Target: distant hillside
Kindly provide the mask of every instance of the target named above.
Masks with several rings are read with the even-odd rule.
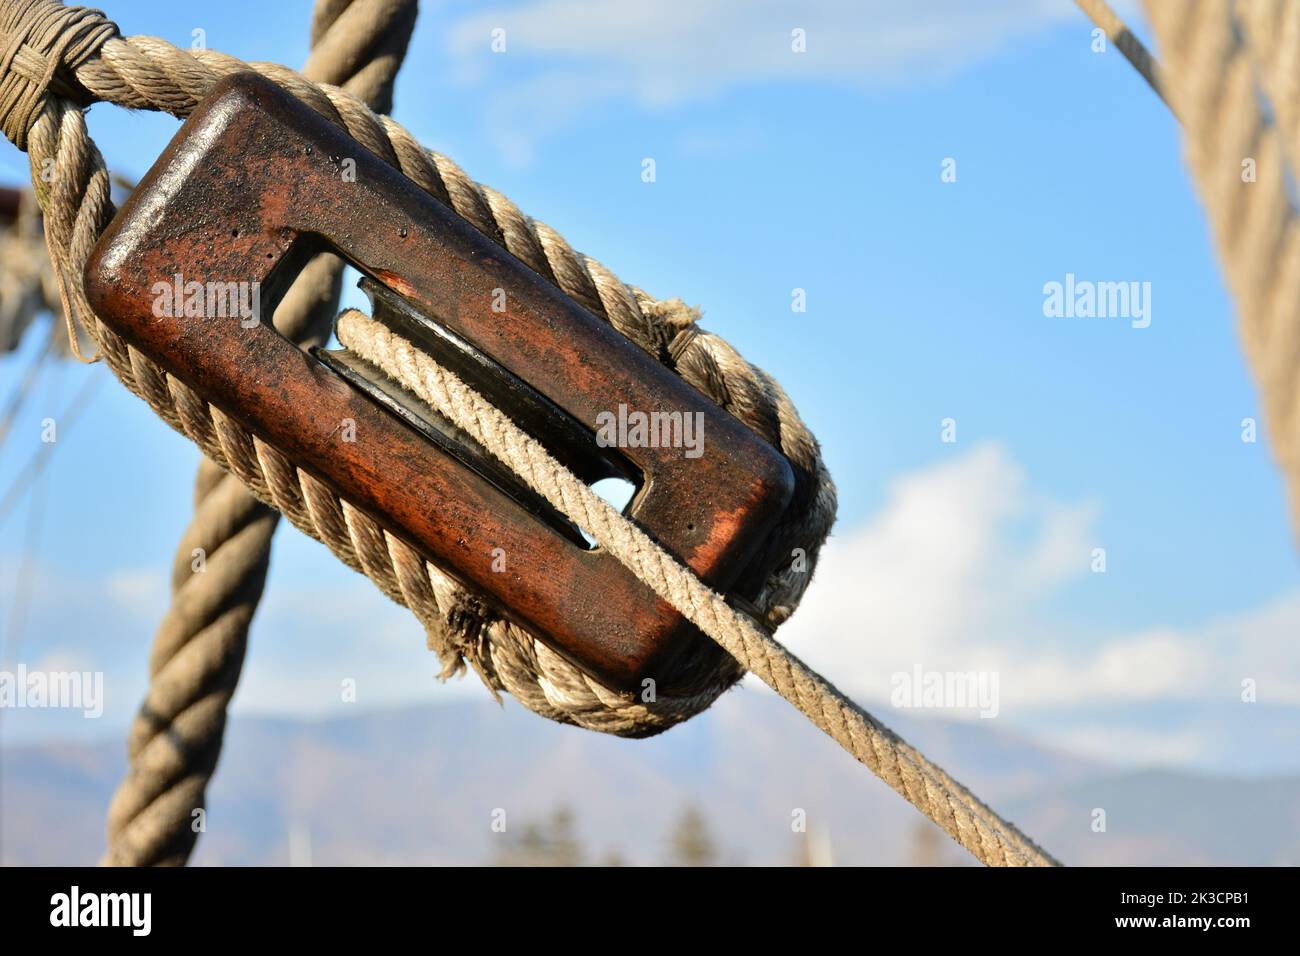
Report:
[[[232,721],[196,863],[281,864],[289,861],[289,831],[308,836],[315,864],[458,864],[491,862],[561,808],[570,810],[573,848],[582,861],[667,862],[687,807],[697,808],[717,860],[774,865],[794,861],[809,849],[790,827],[795,810],[804,810],[814,842],[841,864],[969,863],[960,849],[928,838],[924,819],[781,702],[746,688],[727,695],[709,714],[650,741],[623,741],[548,723],[509,703],[502,709],[486,701],[377,712],[319,722],[245,718]],[[1121,772],[1043,749],[979,723],[910,719],[890,714],[899,730],[1070,864],[1271,864],[1300,861],[1300,779],[1232,780],[1168,772]],[[115,741],[96,745],[22,747],[6,751],[0,785],[0,859],[7,864],[94,863],[102,849],[104,808],[125,764],[124,745]],[[1094,807],[1107,809],[1107,833],[1093,833],[1090,826]],[[491,830],[496,810],[505,810],[506,836]]]

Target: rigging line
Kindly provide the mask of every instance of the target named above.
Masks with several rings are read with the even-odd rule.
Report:
[[[33,454],[22,471],[11,484],[0,502],[0,528],[11,513],[23,490],[40,476],[60,441],[42,443],[41,448]],[[85,408],[94,392],[103,381],[103,376],[91,375],[56,421],[61,431],[66,435]]]
[[[1164,93],[1164,83],[1160,64],[1105,0],[1075,0],[1076,4],[1109,39],[1142,77],[1177,118],[1177,112]]]
[[[44,507],[48,495],[49,481],[36,484],[32,489],[28,512],[28,517],[20,570],[13,580],[14,590],[8,626],[0,637],[0,670],[17,660],[19,645],[21,644],[31,602],[31,588],[37,547],[43,523]]]
[[[30,589],[34,563],[49,485],[48,481],[35,484],[28,499],[27,520],[19,570],[11,579],[13,586],[8,628],[0,618],[0,671],[15,662],[30,604]],[[58,375],[47,384],[45,400],[50,407],[61,399],[63,375]],[[58,328],[55,324],[51,323],[52,332]]]
[[[36,484],[29,500],[26,532],[19,573],[13,580],[14,589],[8,629],[0,629],[0,670],[8,670],[11,663],[17,659],[29,610],[32,573],[35,565],[35,556],[42,527],[49,482]],[[21,398],[33,389],[35,375],[48,356],[53,353],[58,324],[51,321],[49,336],[42,350],[29,367],[26,380],[22,385],[23,393],[12,398],[0,431],[0,446],[7,434],[17,407],[21,405]],[[3,841],[4,727],[3,714],[4,708],[0,708],[0,862],[3,862]],[[60,375],[47,388],[49,393],[54,393],[63,380]],[[47,393],[47,399],[52,403],[57,396]]]
[[[58,328],[55,322],[51,321],[45,342],[29,363],[22,379],[11,394],[0,416],[0,450],[1,452],[11,431],[13,423],[28,396],[33,390],[37,380],[47,360],[54,354]]]
[[[8,627],[0,631],[0,671],[6,671],[18,660],[19,652],[29,614],[32,582],[36,554],[43,525],[45,507],[50,483],[44,482],[33,487],[29,503],[20,570],[12,579],[13,586]],[[0,748],[3,744],[2,734],[3,722],[0,718]],[[4,708],[0,708],[1,718]]]

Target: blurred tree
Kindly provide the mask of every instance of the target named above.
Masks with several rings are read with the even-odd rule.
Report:
[[[834,865],[834,857],[829,832],[825,827],[815,826],[799,837],[796,847],[793,865],[799,867],[828,867]]]
[[[582,865],[582,853],[574,826],[574,814],[568,806],[560,806],[552,814],[549,836],[550,865],[570,867]]]
[[[921,867],[936,867],[949,865],[944,858],[948,838],[935,824],[923,819],[915,824],[912,833],[912,844],[910,858],[911,865]]]
[[[554,810],[546,822],[529,821],[516,833],[509,831],[502,835],[493,863],[499,866],[549,866],[566,867],[583,865],[584,854],[576,832],[573,811],[563,804]]]
[[[707,822],[701,810],[695,804],[688,804],[671,833],[669,843],[670,859],[671,865],[694,867],[714,866],[718,864],[718,849],[709,831]]]

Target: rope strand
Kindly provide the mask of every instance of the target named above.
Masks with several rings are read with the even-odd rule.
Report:
[[[341,344],[381,369],[468,434],[656,592],[823,731],[941,827],[982,862],[991,865],[1055,865],[1056,861],[967,790],[779,644],[769,633],[744,616],[550,455],[544,447],[455,375],[389,329],[356,310],[346,310],[337,321],[337,333]]]

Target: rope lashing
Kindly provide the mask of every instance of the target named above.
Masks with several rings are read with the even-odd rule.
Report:
[[[54,182],[47,192],[47,236],[77,318],[87,324],[115,375],[254,492],[420,617],[449,674],[468,662],[493,689],[509,692],[530,708],[553,719],[629,736],[651,735],[703,709],[750,668],[986,864],[1052,864],[1052,857],[782,648],[767,633],[794,611],[834,516],[835,493],[814,439],[779,386],[713,334],[690,328],[694,315],[676,300],[662,301],[623,283],[594,259],[575,253],[555,231],[523,215],[507,198],[470,180],[450,159],[422,149],[406,130],[338,88],[310,83],[294,71],[271,64],[249,64],[213,51],[182,51],[157,38],[111,36],[90,58],[59,75],[94,99],[187,115],[221,76],[252,67],[330,119],[536,271],[659,359],[670,361],[683,378],[781,450],[794,466],[798,483],[789,519],[775,531],[773,548],[792,557],[767,580],[757,600],[758,622],[729,618],[712,604],[699,581],[679,580],[661,563],[659,583],[690,606],[678,608],[715,632],[663,678],[651,703],[600,685],[523,632],[493,616],[475,599],[398,539],[172,378],[99,322],[85,302],[80,273],[92,246],[112,215],[106,171],[75,102],[51,96],[35,119],[27,139],[34,171],[53,159]],[[563,482],[562,471],[536,478]],[[655,569],[655,556],[647,554],[646,573]]]
[[[1300,323],[1300,220],[1288,186],[1288,158],[1292,179],[1300,169],[1300,103],[1296,102],[1300,72],[1300,4],[1284,0],[1146,0],[1146,11],[1159,43],[1163,63],[1152,67],[1184,129],[1186,159],[1212,225],[1219,259],[1236,303],[1240,336],[1261,397],[1268,433],[1287,486],[1295,535],[1300,538]],[[1100,0],[1078,0],[1085,11],[1118,24],[1119,18]],[[1280,131],[1260,104],[1266,101],[1282,125]]]
[[[86,105],[93,99],[68,78],[68,73],[93,57],[109,39],[118,35],[116,26],[104,18],[101,11],[78,7],[66,7],[50,0],[17,0],[0,8],[0,129],[18,148],[26,150],[31,129],[46,112],[51,91],[67,109],[73,104]],[[56,249],[50,244],[50,233],[47,228],[46,241],[57,282],[70,350],[77,359],[84,362],[77,333],[78,317],[73,311],[76,303]],[[44,176],[33,166],[33,186],[44,210],[47,206]]]
[[[26,149],[28,131],[44,108],[47,96],[52,91],[61,98],[75,100],[85,95],[74,85],[64,82],[65,71],[73,70],[94,55],[109,38],[117,35],[117,28],[97,10],[63,6],[57,3],[27,2],[7,5],[0,13],[0,128],[19,149]]]

